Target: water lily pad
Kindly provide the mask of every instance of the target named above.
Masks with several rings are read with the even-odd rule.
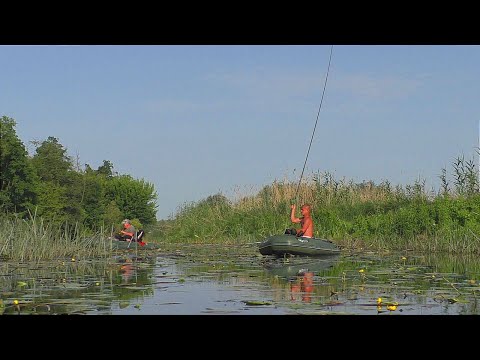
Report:
[[[252,300],[254,301],[250,301],[246,300],[248,301],[243,301],[246,305],[253,306],[259,306],[272,305],[272,303],[271,302],[263,301],[258,301]]]
[[[119,302],[119,308],[122,309],[123,309],[129,306],[131,304],[127,301],[123,301]]]

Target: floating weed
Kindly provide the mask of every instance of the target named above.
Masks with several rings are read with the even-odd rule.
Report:
[[[222,309],[208,308],[204,309],[206,310],[201,311],[201,313],[210,314],[227,314],[240,313],[240,311],[239,310],[235,310],[233,311],[229,309]]]
[[[405,269],[407,270],[405,271],[416,271],[420,269],[417,267],[409,267]]]
[[[130,304],[130,302],[126,301],[120,301],[119,304],[119,308],[122,309],[127,308]]]
[[[251,306],[261,306],[272,305],[272,303],[267,301],[248,300],[247,300],[245,301],[243,301],[246,305]]]
[[[448,298],[447,301],[451,304],[457,303],[461,303],[465,304],[470,302],[469,301],[463,298]]]
[[[148,290],[152,288],[149,286],[133,286],[128,285],[123,287],[125,289],[126,289],[138,291]]]

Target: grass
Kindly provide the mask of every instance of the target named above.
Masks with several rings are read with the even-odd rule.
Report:
[[[285,229],[294,226],[290,221],[290,204],[311,204],[316,237],[330,239],[345,249],[360,250],[400,250],[413,251],[480,254],[480,197],[479,180],[474,161],[466,161],[462,155],[453,164],[453,181],[449,182],[446,169],[441,169],[441,189],[437,192],[426,190],[425,181],[417,180],[411,185],[393,187],[387,180],[377,184],[372,181],[357,183],[343,179],[338,180],[330,173],[314,173],[300,184],[287,180],[277,180],[257,191],[250,189],[244,194],[237,189],[235,199],[229,199],[221,193],[212,195],[200,201],[182,204],[173,219],[161,221],[146,231],[146,241],[160,241],[163,245],[188,244],[214,244],[235,247],[254,244],[270,235],[283,233]],[[100,229],[95,235],[78,225],[65,225],[53,227],[43,220],[32,217],[27,220],[6,217],[0,218],[0,257],[24,261],[65,257],[92,257],[107,256],[111,253],[105,229]]]
[[[102,230],[96,234],[90,234],[82,233],[80,226],[76,225],[70,227],[66,225],[62,226],[53,227],[48,223],[43,220],[33,217],[28,220],[3,217],[0,222],[0,257],[5,260],[15,260],[21,262],[46,260],[50,259],[63,258],[75,259],[82,258],[89,258],[107,256],[110,252],[109,245],[106,239],[107,237]]]
[[[394,187],[387,181],[376,184],[372,181],[359,183],[335,179],[330,173],[314,174],[305,180],[297,190],[297,184],[290,181],[275,181],[254,194],[241,195],[232,201],[221,193],[210,196],[198,202],[186,203],[181,207],[172,221],[163,224],[160,241],[172,243],[216,243],[247,244],[256,242],[270,235],[281,233],[288,227],[292,227],[290,220],[290,204],[294,202],[298,204],[311,203],[315,228],[315,236],[332,240],[344,248],[382,250],[414,250],[426,252],[480,253],[480,213],[480,195],[476,179],[472,176],[462,175],[462,171],[472,173],[471,166],[463,166],[460,158],[455,164],[455,187],[451,190],[445,176],[441,192],[436,193],[425,190],[425,182],[418,180],[412,185]]]

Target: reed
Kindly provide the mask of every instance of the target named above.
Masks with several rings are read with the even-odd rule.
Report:
[[[336,180],[331,173],[316,173],[306,177],[296,193],[297,184],[286,179],[277,180],[255,192],[250,188],[242,195],[237,187],[235,199],[229,199],[220,193],[198,202],[186,203],[179,210],[174,219],[165,230],[161,241],[176,243],[250,243],[259,241],[269,235],[281,233],[288,227],[294,226],[290,221],[290,206],[292,202],[313,204],[312,216],[315,224],[315,236],[333,240],[342,246],[350,248],[413,250],[458,253],[480,253],[480,224],[480,196],[473,177],[473,165],[460,162],[459,174],[464,172],[465,176],[457,175],[456,188],[450,192],[445,177],[442,191],[437,194],[426,189],[424,180],[418,179],[411,185],[394,187],[387,181],[376,184],[372,181],[357,183],[344,179]]]
[[[77,259],[82,258],[105,257],[110,253],[106,239],[105,231],[102,229],[97,233],[92,234],[91,232],[84,229],[77,224],[70,226],[66,225],[54,227],[49,223],[35,216],[31,216],[28,220],[17,218],[0,217],[0,258],[14,260],[21,262],[37,261],[60,258]]]

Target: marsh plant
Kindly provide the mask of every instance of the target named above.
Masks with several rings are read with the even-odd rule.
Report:
[[[426,189],[425,180],[418,179],[412,184],[404,186],[398,185],[394,186],[386,180],[378,184],[368,180],[358,183],[344,179],[336,179],[330,172],[314,173],[300,184],[290,180],[275,181],[255,193],[239,196],[234,201],[219,193],[197,202],[186,203],[179,208],[174,218],[163,229],[163,241],[211,243],[250,243],[259,241],[269,235],[281,233],[290,226],[290,203],[311,203],[313,208],[312,214],[315,225],[315,236],[332,240],[345,248],[415,250],[431,252],[480,253],[480,199],[478,173],[474,160],[466,161],[462,155],[453,164],[453,171],[451,175],[443,168],[440,175],[441,187],[438,191]]]
[[[16,217],[6,217],[0,217],[0,257],[5,260],[28,261],[37,261],[51,259],[66,258],[75,261],[75,259],[105,256],[110,253],[109,244],[106,239],[107,237],[102,229],[97,233],[83,230],[78,224],[70,226],[66,224],[59,226],[54,225],[34,216],[27,220]]]

